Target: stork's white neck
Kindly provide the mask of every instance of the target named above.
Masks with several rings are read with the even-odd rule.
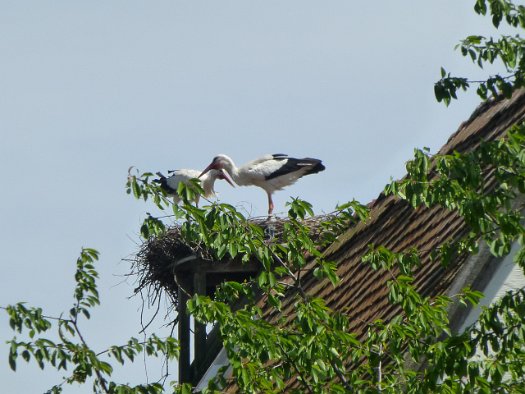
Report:
[[[208,198],[208,197],[212,197],[215,193],[214,192],[214,186],[215,178],[211,172],[208,172],[201,177],[201,185],[204,191],[204,196]]]

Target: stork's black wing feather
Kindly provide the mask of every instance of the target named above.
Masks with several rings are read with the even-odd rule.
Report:
[[[264,179],[268,180],[284,175],[301,170],[307,168],[307,172],[306,170],[302,176],[316,173],[324,170],[325,168],[320,159],[307,158],[299,159],[286,157],[287,159],[286,163],[280,168],[276,171],[269,175]]]
[[[154,182],[159,183],[162,189],[168,194],[172,194],[176,193],[177,190],[171,187],[168,183],[168,178],[165,177],[162,173],[158,172],[157,171],[157,175],[161,178],[159,179],[154,179]]]

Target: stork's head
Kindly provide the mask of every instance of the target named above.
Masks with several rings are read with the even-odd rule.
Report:
[[[221,172],[229,182],[231,180],[228,173],[230,173],[234,165],[232,159],[227,156],[223,154],[215,156],[212,161],[206,168],[199,176],[199,178],[211,170],[226,170]]]
[[[215,193],[214,187],[216,179],[226,180],[232,187],[236,187],[231,181],[225,174],[223,170],[218,170],[212,169],[198,179],[201,181],[201,185],[204,191],[204,196],[207,198],[212,197]]]

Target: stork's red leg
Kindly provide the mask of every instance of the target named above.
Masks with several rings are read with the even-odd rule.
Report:
[[[272,195],[270,193],[266,193],[268,194],[268,203],[269,207],[268,211],[268,215],[271,215],[273,211],[274,207],[273,201],[272,199]]]

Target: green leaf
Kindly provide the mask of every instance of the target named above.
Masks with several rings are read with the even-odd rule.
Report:
[[[17,356],[16,352],[10,352],[9,355],[9,365],[11,369],[11,370],[16,371],[16,356]]]

